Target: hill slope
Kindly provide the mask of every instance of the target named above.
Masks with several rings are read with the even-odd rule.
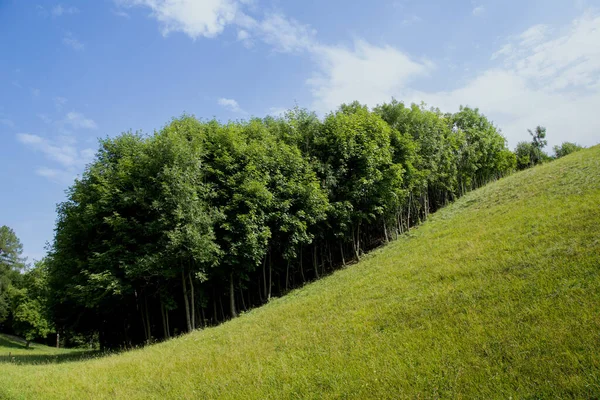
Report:
[[[434,215],[425,225],[365,258],[362,262],[255,310],[231,322],[144,349],[95,360],[42,366],[0,364],[0,397],[19,398],[311,398],[333,397],[378,398],[427,397],[508,398],[600,397],[600,163],[600,145],[542,166],[519,173],[472,193]]]

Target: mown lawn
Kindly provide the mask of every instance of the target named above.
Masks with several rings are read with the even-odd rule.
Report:
[[[427,223],[391,244],[370,254],[361,262],[218,327],[200,331],[147,348],[92,360],[42,365],[0,363],[0,398],[50,399],[121,398],[129,399],[196,398],[391,398],[600,398],[600,145],[556,161],[514,175],[472,193],[434,215]]]

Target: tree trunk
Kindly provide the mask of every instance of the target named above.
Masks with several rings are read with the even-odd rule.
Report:
[[[319,279],[320,277],[318,269],[317,256],[317,245],[313,246],[313,264],[315,272],[316,279]]]
[[[185,276],[183,269],[181,274],[183,291],[184,303],[186,318],[188,332],[192,332],[192,327],[191,322],[189,305],[188,298],[187,288]]]
[[[272,292],[272,264],[271,253],[269,250],[269,275],[268,284],[267,301],[270,301]]]
[[[231,317],[236,319],[237,315],[235,303],[235,294],[234,290],[233,273],[230,273],[230,307]]]
[[[290,261],[288,260],[286,268],[286,275],[285,288],[286,292],[288,291],[289,279],[289,273],[290,265]]]
[[[169,339],[170,337],[170,333],[168,324],[167,315],[168,311],[166,309],[162,300],[161,298],[161,311],[163,326],[164,339]]]
[[[191,273],[188,273],[188,276],[190,284],[190,313],[191,325],[192,329],[196,330],[195,315],[195,302],[194,287]]]
[[[241,283],[241,278],[239,281],[240,293],[240,297],[242,305],[243,310],[246,311],[247,311],[246,305],[245,303],[243,289]]]
[[[306,281],[303,269],[303,260],[302,251],[302,247],[300,247],[299,261],[300,265],[300,269],[303,282],[303,285]]]
[[[387,229],[385,218],[383,220],[383,226],[385,241],[385,243],[388,243],[389,241]]]
[[[217,301],[214,290],[214,287],[212,292],[213,294],[212,298],[213,306],[213,312],[214,321],[215,325],[218,321],[218,320]]]
[[[148,344],[150,342],[152,338],[151,333],[150,321],[148,320],[150,319],[149,315],[149,311],[147,301],[147,296],[144,296],[145,313],[146,317],[147,340]]]
[[[267,283],[265,267],[267,262],[267,255],[265,255],[265,258],[263,264],[263,287],[264,289],[263,294],[266,296],[268,301],[269,297],[267,294]],[[260,291],[260,286],[259,288],[259,293]],[[261,297],[261,302],[262,300],[262,295]],[[270,255],[270,250],[269,253]]]
[[[343,241],[340,241],[340,248],[342,260],[342,263],[345,268],[346,265],[344,255],[343,245]]]

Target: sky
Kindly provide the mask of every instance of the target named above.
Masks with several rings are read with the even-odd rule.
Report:
[[[316,111],[322,117],[342,104],[357,100],[371,107],[394,98],[407,104],[424,102],[445,112],[456,112],[461,104],[478,108],[500,128],[511,150],[518,141],[530,139],[526,130],[541,124],[547,128],[549,148],[566,140],[589,146],[600,141],[600,0],[423,0],[419,1],[399,0],[149,0],[37,1],[0,0],[0,224],[13,228],[24,245],[24,254],[31,261],[43,258],[47,243],[52,241],[57,204],[66,199],[66,191],[93,158],[100,138],[112,137],[126,131],[153,132],[184,112],[203,119],[216,118],[222,121],[279,114],[296,105]]]

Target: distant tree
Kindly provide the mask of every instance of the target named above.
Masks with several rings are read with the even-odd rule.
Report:
[[[560,158],[572,153],[583,149],[584,147],[581,146],[575,143],[569,142],[564,142],[559,146],[554,146],[553,148],[555,155],[556,158]]]
[[[532,159],[532,155],[534,151],[532,144],[529,142],[522,141],[517,144],[514,152],[517,160],[517,169],[522,170],[531,167],[533,164]]]
[[[529,134],[531,135],[532,139],[531,146],[532,144],[532,150],[531,159],[532,165],[536,165],[541,163],[548,156],[543,153],[543,148],[547,145],[546,134],[546,128],[541,126],[537,126],[534,131],[528,130]]]
[[[1,226],[0,229],[0,324],[7,318],[9,311],[9,288],[19,276],[18,271],[24,268],[26,259],[22,257],[23,246],[12,229],[7,226]]]
[[[45,338],[52,330],[52,324],[48,317],[48,299],[47,270],[43,260],[36,263],[35,267],[25,273],[22,280],[19,288],[12,288],[11,292],[12,314],[12,329],[19,335],[25,338],[28,348],[31,341],[37,338]]]

